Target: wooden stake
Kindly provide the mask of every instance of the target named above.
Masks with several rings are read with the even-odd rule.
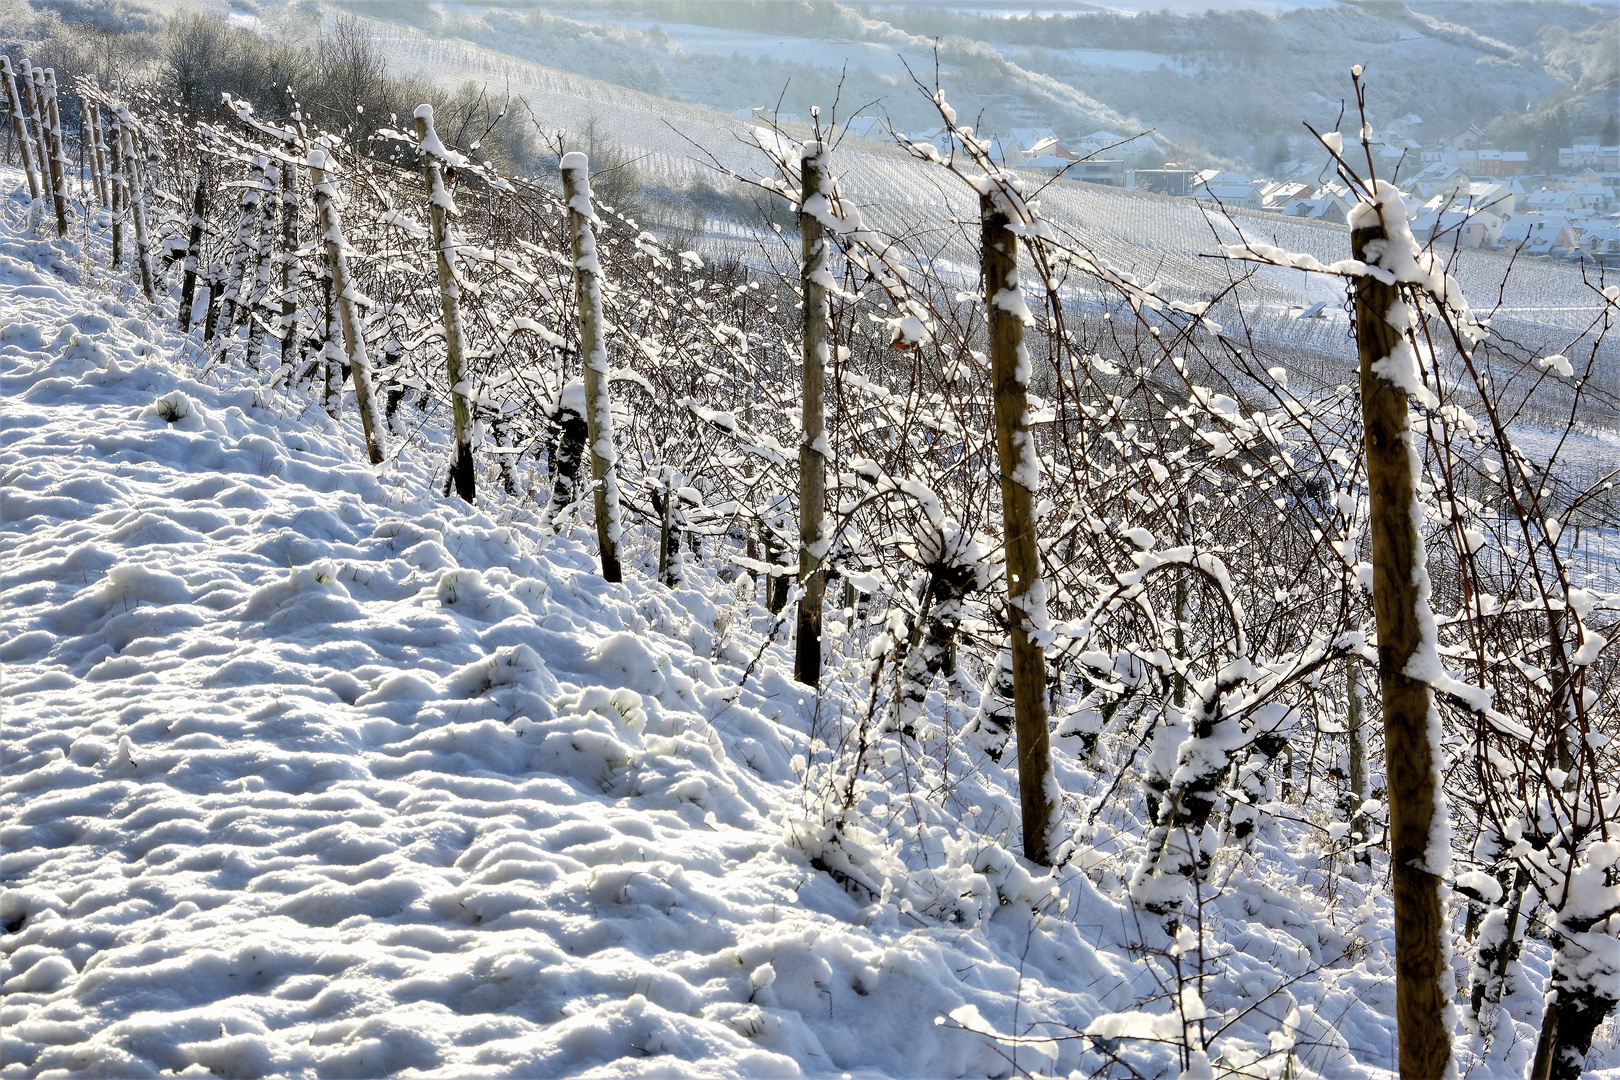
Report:
[[[192,214],[189,224],[188,240],[178,317],[181,333],[189,332],[191,325],[195,300],[195,289],[205,223],[204,215],[207,189],[212,175],[205,155],[203,164],[199,169],[193,201]]]
[[[67,169],[62,136],[57,85],[54,69],[36,69],[46,125],[41,142],[46,145],[53,197],[53,207],[56,217],[59,236],[66,236],[68,227],[68,195],[66,179]]]
[[[1056,786],[1050,754],[1044,649],[1034,636],[1038,623],[1044,622],[1045,592],[1035,534],[1033,499],[1039,469],[1028,419],[1028,382],[1031,364],[1023,343],[1024,308],[1017,275],[1017,242],[1007,213],[994,192],[981,198],[982,255],[989,330],[1006,563],[1009,629],[1024,855],[1038,865],[1051,865]]]
[[[309,152],[308,163],[314,194],[318,232],[322,239],[349,365],[355,388],[356,402],[371,464],[381,464],[386,456],[383,429],[377,418],[368,353],[356,300],[356,293],[347,261],[347,248],[335,199],[335,183],[326,177],[332,161],[324,150],[317,149]]]
[[[800,533],[798,581],[801,587],[795,637],[794,678],[804,685],[818,687],[822,663],[822,626],[826,581],[825,561],[830,539],[825,533],[826,465],[825,400],[825,369],[829,356],[829,315],[826,285],[828,249],[821,222],[811,212],[827,200],[822,188],[828,185],[826,146],[817,140],[806,144],[801,151],[801,284],[803,309],[800,465]]]
[[[145,202],[134,152],[132,137],[133,119],[123,102],[114,102],[112,107],[119,118],[120,153],[126,174],[125,193],[134,226],[137,263],[144,293],[149,300],[156,300],[156,288],[150,251],[145,209]]]
[[[40,186],[36,168],[36,161],[27,123],[25,97],[18,84],[17,73],[13,67],[9,56],[0,53],[0,79],[4,84],[12,119],[12,128],[16,134],[21,156],[21,164],[26,176],[31,201],[40,198]]]
[[[1399,1069],[1402,1080],[1439,1080],[1450,1072],[1451,1032],[1445,1021],[1450,1003],[1442,982],[1448,974],[1443,937],[1448,931],[1440,896],[1441,878],[1429,867],[1429,850],[1442,807],[1436,802],[1440,747],[1431,742],[1432,693],[1427,683],[1406,673],[1422,642],[1420,578],[1427,580],[1418,518],[1416,462],[1406,389],[1394,382],[1381,362],[1407,347],[1402,328],[1389,323],[1390,310],[1401,300],[1397,287],[1366,275],[1355,278],[1354,301],[1370,505],[1370,532],[1388,792],[1390,853],[1396,948],[1396,1015]],[[1389,240],[1384,222],[1353,229],[1351,243],[1353,258],[1375,264]]]
[[[586,410],[595,501],[595,515],[603,577],[611,583],[623,580],[620,562],[620,502],[613,435],[606,346],[601,323],[600,268],[596,252],[588,159],[582,152],[564,153],[560,163],[569,220],[579,316]]]
[[[475,501],[475,470],[471,442],[472,419],[463,365],[465,356],[464,329],[460,306],[460,289],[450,224],[453,202],[444,184],[438,150],[443,150],[432,125],[433,115],[431,106],[423,104],[415,112],[415,125],[421,152],[421,164],[429,195],[429,209],[447,350],[447,378],[450,389],[456,455],[452,467],[455,491],[469,505]]]

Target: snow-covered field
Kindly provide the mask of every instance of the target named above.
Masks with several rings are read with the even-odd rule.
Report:
[[[947,863],[977,915],[952,924],[845,891],[784,837],[803,820],[800,762],[819,705],[786,678],[780,650],[739,690],[750,609],[700,566],[694,591],[672,592],[643,578],[603,586],[585,547],[429,495],[432,456],[416,450],[374,474],[351,423],[335,424],[306,399],[272,395],[243,373],[198,371],[199,355],[118,276],[97,269],[74,244],[21,238],[12,202],[0,236],[0,393],[3,397],[4,770],[0,793],[5,889],[0,895],[0,1076],[134,1076],[179,1072],[225,1076],[1005,1075],[1010,1067],[1063,1074],[1102,1063],[1074,1033],[1107,1010],[1164,1009],[1170,963],[1132,950],[1163,947],[1115,896],[1123,863],[1097,854],[1090,877],[1071,867],[1035,878],[990,837],[952,843]],[[1263,1052],[1272,1031],[1300,1040],[1295,1059],[1336,1076],[1378,1076],[1389,1055],[1390,963],[1381,931],[1329,918],[1322,890],[1357,890],[1319,868],[1303,835],[1285,880],[1248,862],[1230,868],[1241,885],[1206,913],[1210,1022],[1226,1017],[1225,1053]],[[994,803],[1016,806],[1007,773],[981,761]]]
[[[251,373],[217,367],[172,328],[172,300],[148,307],[123,274],[106,272],[99,231],[79,244],[25,236],[19,201],[0,203],[0,661],[4,666],[0,755],[0,1076],[900,1076],[1094,1075],[1116,1050],[1153,1075],[1178,1076],[1187,1064],[1164,1045],[1080,1038],[1079,1032],[1182,1033],[1172,1000],[1189,1010],[1191,1039],[1251,1076],[1389,1077],[1393,990],[1387,898],[1321,854],[1320,808],[1278,805],[1275,823],[1223,858],[1193,946],[1174,944],[1123,900],[1137,824],[1110,814],[1084,831],[1075,861],[1042,875],[963,823],[1014,814],[1017,792],[1009,769],[955,747],[970,806],[927,844],[928,865],[892,865],[893,891],[852,895],[811,862],[804,761],[830,717],[860,708],[846,684],[815,697],[790,680],[780,645],[743,679],[769,619],[708,562],[689,567],[690,588],[672,591],[633,570],[624,585],[603,585],[584,542],[538,536],[515,501],[474,510],[432,494],[443,446],[419,442],[378,472],[367,465],[351,406],[337,423],[302,393],[268,392]],[[1101,780],[1068,756],[1058,766],[1076,819]],[[1536,1011],[1525,986],[1511,1061],[1522,1064]],[[922,880],[952,898],[948,919],[911,903]],[[1529,941],[1525,965],[1536,986],[1545,978],[1545,949]],[[933,697],[929,708],[946,728],[961,718]]]
[[[998,1059],[981,1038],[932,1027],[933,1016],[969,1000],[1005,1019],[1021,986],[1007,941],[1030,930],[1027,910],[998,936],[902,924],[894,909],[864,908],[782,843],[782,819],[798,798],[789,756],[802,746],[799,693],[773,667],[739,696],[736,669],[708,660],[717,612],[704,596],[598,582],[590,555],[566,540],[537,553],[532,538],[450,501],[424,500],[425,461],[401,462],[379,478],[356,455],[355,433],[237,380],[196,381],[185,344],[130,298],[125,283],[96,281],[72,252],[6,235],[0,246],[0,393],[4,393],[5,717],[3,964],[4,1074],[150,1075],[200,1066],[220,1076],[561,1075],[586,1072],[780,1075],[853,1069],[893,1074],[986,1072]],[[1022,981],[1024,1009],[1079,1021],[1104,998],[1127,999],[1137,976],[1059,920],[1046,931],[1069,955]],[[1075,996],[1076,962],[1102,985]]]

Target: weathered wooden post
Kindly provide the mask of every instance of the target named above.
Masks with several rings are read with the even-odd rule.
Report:
[[[1046,621],[1046,596],[1035,532],[1034,497],[1040,471],[1028,414],[1028,384],[1032,366],[1023,342],[1025,320],[1029,317],[1017,278],[1017,238],[1003,191],[995,187],[980,198],[983,271],[991,360],[1007,583],[1007,604],[1024,855],[1037,865],[1050,865],[1056,789],[1050,753],[1044,650],[1036,635]]]
[[[802,146],[800,161],[801,201],[800,207],[801,251],[800,273],[803,315],[801,397],[799,583],[801,588],[795,632],[795,680],[812,687],[818,686],[821,670],[822,622],[826,577],[825,561],[831,538],[825,535],[826,466],[827,450],[825,427],[825,370],[828,359],[829,315],[827,293],[828,242],[817,214],[825,211],[829,187],[827,148],[821,141],[811,141]]]
[[[207,189],[211,176],[205,156],[199,169],[193,199],[192,214],[189,222],[188,238],[178,317],[181,333],[189,332],[191,326],[195,301],[195,289],[205,225],[204,211],[206,207]]]
[[[357,303],[355,290],[347,261],[347,248],[336,203],[334,182],[327,177],[332,160],[325,150],[317,148],[309,152],[308,163],[316,207],[317,227],[334,287],[334,299],[341,327],[348,362],[355,387],[356,401],[370,461],[375,465],[386,460],[383,429],[377,417],[368,353]]]
[[[110,160],[109,180],[111,220],[111,263],[115,267],[123,263],[123,217],[128,204],[128,195],[122,153],[122,126],[117,113],[109,101],[107,120],[111,143],[107,148]]]
[[[244,360],[250,369],[257,370],[265,336],[269,326],[268,298],[275,268],[275,219],[281,201],[278,195],[280,173],[267,162],[264,171],[264,190],[260,200],[253,255],[254,273],[244,308],[247,337]]]
[[[42,71],[34,67],[25,56],[21,61],[21,84],[30,117],[34,141],[35,159],[39,177],[40,195],[47,205],[54,209],[55,193],[52,183],[49,144],[41,101],[42,89]]]
[[[125,173],[125,195],[131,214],[135,236],[136,257],[143,290],[149,300],[156,299],[156,286],[149,245],[144,194],[141,189],[140,176],[135,157],[132,132],[134,121],[126,104],[114,101],[112,107],[119,117],[120,152]]]
[[[250,160],[247,181],[239,196],[238,223],[232,241],[232,249],[221,300],[222,334],[231,335],[246,303],[249,290],[249,273],[257,243],[256,232],[260,226],[260,204],[264,196],[264,177],[267,161],[262,155],[257,155]]]
[[[1366,815],[1361,809],[1367,798],[1366,762],[1363,702],[1360,689],[1359,668],[1360,660],[1354,656],[1346,658],[1348,763],[1352,805],[1348,817],[1351,830],[1352,843],[1361,845],[1361,849],[1353,854],[1353,862],[1360,866],[1371,866],[1371,857],[1369,847],[1371,825]]]
[[[104,207],[109,205],[107,182],[101,150],[99,111],[95,103],[88,94],[82,92],[83,83],[81,83],[81,117],[82,139],[92,178],[92,193],[96,202]]]
[[[460,290],[450,218],[455,209],[453,200],[443,181],[442,162],[446,160],[446,152],[433,127],[433,111],[431,105],[423,104],[416,109],[414,117],[422,169],[429,194],[429,214],[435,252],[447,353],[447,378],[451,392],[453,433],[457,449],[452,469],[455,491],[469,505],[475,501],[475,470],[471,442],[472,418],[464,372],[465,334],[460,304]]]
[[[1370,534],[1388,796],[1390,857],[1396,945],[1396,1018],[1401,1080],[1436,1080],[1449,1074],[1451,1055],[1449,968],[1444,936],[1448,931],[1440,895],[1441,881],[1450,864],[1450,850],[1436,850],[1444,834],[1440,784],[1442,748],[1434,741],[1440,727],[1428,681],[1409,672],[1433,627],[1417,486],[1420,467],[1409,419],[1408,393],[1417,389],[1418,359],[1405,335],[1406,327],[1389,321],[1406,308],[1387,268],[1382,275],[1364,274],[1355,279],[1354,304],[1370,507]],[[1399,267],[1415,253],[1399,191],[1383,181],[1375,181],[1375,196],[1355,207],[1351,221],[1352,256],[1374,268]]]
[[[36,156],[27,121],[26,99],[18,83],[17,73],[8,55],[0,54],[0,75],[4,84],[12,119],[12,126],[17,136],[22,164],[30,194],[30,201],[40,198],[40,185],[36,169]]]
[[[302,284],[302,268],[297,255],[299,245],[297,175],[290,160],[284,159],[281,166],[282,232],[282,251],[278,284],[280,291],[281,362],[285,367],[289,362],[289,350],[293,347],[299,332],[297,296]]]
[[[579,318],[586,412],[594,492],[594,506],[603,578],[611,583],[623,580],[620,562],[620,497],[612,426],[607,353],[602,327],[601,272],[596,250],[588,157],[581,152],[563,154],[560,165],[569,221]]]
[[[46,126],[42,143],[47,147],[48,169],[51,178],[53,197],[53,208],[56,216],[59,236],[66,236],[68,224],[68,211],[67,170],[61,126],[57,84],[54,69],[37,69],[38,79]]]

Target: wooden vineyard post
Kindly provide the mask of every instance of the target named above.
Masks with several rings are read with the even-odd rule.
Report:
[[[82,130],[92,174],[92,187],[97,202],[104,207],[111,206],[98,105],[86,94],[81,91],[82,113]]]
[[[124,257],[123,232],[123,216],[128,204],[128,197],[122,155],[120,149],[122,145],[121,124],[116,111],[108,101],[107,108],[108,134],[112,142],[107,149],[109,157],[109,182],[111,218],[111,261],[113,266],[121,265]]]
[[[39,175],[40,197],[54,209],[55,193],[52,183],[49,146],[41,103],[43,76],[41,69],[35,68],[26,57],[21,62],[22,86],[32,126],[36,167]]]
[[[40,186],[36,168],[35,152],[27,122],[25,99],[9,56],[0,53],[0,75],[3,79],[12,119],[12,127],[17,136],[20,150],[22,167],[25,174],[31,201],[40,198]]]
[[[297,296],[302,284],[302,270],[297,253],[299,244],[297,174],[290,160],[284,159],[281,167],[282,239],[283,247],[278,285],[280,290],[281,361],[284,367],[290,362],[289,350],[293,347],[299,332]]]
[[[815,687],[819,684],[822,656],[822,623],[826,577],[825,559],[831,539],[825,535],[825,502],[826,496],[825,369],[828,359],[827,239],[814,212],[826,203],[827,153],[824,143],[813,141],[804,145],[800,157],[801,185],[801,284],[803,309],[801,413],[802,419],[799,452],[800,535],[798,580],[801,588],[795,633],[794,678],[802,684]]]
[[[189,223],[187,244],[178,317],[181,333],[190,332],[195,301],[195,290],[205,226],[204,216],[207,188],[211,174],[204,157],[204,163],[199,169],[193,200],[192,213]]]
[[[1444,810],[1439,797],[1440,746],[1432,739],[1439,727],[1428,683],[1407,673],[1423,642],[1429,588],[1417,495],[1419,465],[1410,424],[1407,379],[1416,377],[1417,359],[1399,326],[1390,323],[1392,310],[1403,310],[1399,288],[1367,274],[1355,278],[1354,307],[1369,493],[1373,596],[1378,642],[1378,663],[1386,755],[1390,856],[1396,944],[1396,1014],[1399,1072],[1402,1080],[1438,1080],[1449,1073],[1451,1054],[1449,972],[1444,937],[1448,930],[1440,894],[1442,866],[1450,858],[1431,851]],[[1376,266],[1387,253],[1393,231],[1406,232],[1405,214],[1398,192],[1383,181],[1376,181],[1376,201],[1361,204],[1352,220],[1352,257]]]
[[[239,198],[236,230],[232,239],[231,252],[221,297],[221,332],[229,337],[236,325],[245,300],[252,256],[256,247],[255,232],[260,220],[260,203],[263,198],[263,181],[266,158],[255,155],[249,163],[247,183],[243,186]]]
[[[126,105],[121,102],[114,102],[111,107],[119,118],[118,131],[120,141],[119,152],[126,178],[124,186],[125,198],[131,212],[135,235],[136,258],[143,289],[149,301],[156,299],[156,289],[148,239],[145,204],[135,157],[132,131],[134,121]]]
[[[1348,763],[1352,805],[1348,817],[1351,831],[1352,844],[1361,848],[1353,854],[1353,863],[1362,866],[1370,866],[1371,860],[1369,845],[1371,823],[1361,808],[1367,800],[1367,792],[1364,714],[1359,675],[1359,659],[1353,656],[1346,659]]]
[[[40,139],[46,150],[53,194],[53,201],[59,236],[65,236],[68,228],[68,196],[66,180],[67,173],[61,126],[57,84],[54,69],[36,69],[39,73],[39,84],[46,127]]]
[[[263,170],[264,189],[259,202],[252,259],[254,272],[243,308],[247,336],[245,362],[249,369],[257,370],[265,333],[269,327],[268,297],[271,288],[275,261],[276,215],[281,201],[278,193],[280,173],[267,162]]]
[[[475,499],[475,473],[471,442],[472,415],[465,382],[465,335],[460,304],[460,292],[450,220],[455,205],[444,183],[441,165],[444,149],[433,128],[433,112],[431,106],[424,104],[417,108],[414,116],[424,178],[429,192],[429,209],[447,351],[447,378],[451,393],[453,432],[456,448],[452,471],[456,493],[470,505]]]
[[[1009,629],[1024,856],[1038,865],[1050,865],[1056,799],[1049,740],[1044,650],[1034,634],[1045,619],[1045,592],[1035,534],[1034,491],[1040,477],[1028,415],[1029,358],[1023,343],[1025,309],[1017,276],[1017,238],[998,190],[981,197],[982,254],[991,357],[997,449],[1002,499]]]
[[[94,105],[81,91],[81,155],[88,165],[90,173],[90,194],[85,200],[87,211],[90,207],[92,200],[99,205],[102,201],[103,187],[99,158],[96,157],[93,121],[95,113]]]
[[[622,581],[620,561],[620,504],[615,446],[613,438],[606,344],[601,323],[600,267],[595,244],[588,158],[581,152],[563,154],[560,165],[569,221],[580,328],[587,425],[594,492],[594,506],[603,577],[610,582]]]
[[[315,149],[310,152],[308,162],[316,209],[317,231],[322,240],[348,361],[355,388],[356,402],[371,464],[378,465],[386,459],[383,430],[377,416],[367,349],[347,259],[347,248],[336,203],[334,182],[327,177],[331,162],[325,150]]]

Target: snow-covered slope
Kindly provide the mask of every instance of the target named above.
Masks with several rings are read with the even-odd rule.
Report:
[[[1176,945],[1121,900],[1139,825],[1111,806],[1071,865],[1038,877],[989,836],[939,828],[922,837],[923,863],[902,866],[868,833],[882,892],[847,891],[810,859],[818,817],[804,761],[838,716],[860,708],[839,684],[817,700],[788,679],[779,646],[742,680],[768,619],[709,565],[688,568],[693,588],[673,592],[633,572],[624,586],[601,583],[590,550],[566,536],[541,542],[510,506],[483,513],[432,495],[434,459],[417,447],[379,473],[366,466],[351,407],[337,423],[305,396],[267,391],[251,374],[218,368],[116,275],[72,243],[27,239],[12,201],[0,206],[0,643],[4,720],[0,746],[0,1076],[818,1075],[923,1076],[1089,1075],[1117,1051],[1155,1075],[1180,1075],[1181,1055],[1132,1036],[1180,1037],[1184,1006],[1192,1039],[1254,1076],[1388,1077],[1392,992],[1386,901],[1315,856],[1316,826],[1282,817],[1220,868],[1220,892],[1202,907],[1202,936]],[[1008,771],[957,746],[946,757],[957,824],[1007,814],[1017,799]],[[1060,777],[1074,799],[1107,782],[1066,757]],[[951,902],[931,912],[912,903],[921,881]],[[934,697],[932,719],[948,731],[961,715]],[[1545,955],[1532,941],[1525,963],[1540,981]]]
[[[755,124],[708,108],[676,102],[523,59],[482,43],[435,37],[378,19],[364,24],[393,69],[452,87],[470,79],[499,93],[522,97],[543,131],[593,129],[632,158],[639,175],[674,190],[695,182],[728,185],[712,163],[738,175],[757,176],[770,171],[766,157],[753,144]],[[1236,242],[1240,235],[1333,262],[1347,256],[1349,240],[1345,227],[1238,208],[1212,212],[1209,203],[1064,180],[1047,185],[1040,195],[1044,214],[1077,235],[1087,248],[1117,268],[1156,282],[1167,297],[1199,301],[1228,288],[1230,267],[1210,257],[1221,243]],[[894,235],[926,235],[936,272],[958,272],[969,282],[977,275],[974,250],[953,222],[976,219],[976,196],[965,186],[885,140],[848,137],[841,139],[833,160],[843,191],[858,202],[867,222]],[[1454,272],[1470,296],[1494,297],[1512,268],[1507,310],[1498,313],[1497,326],[1516,339],[1566,341],[1568,330],[1589,326],[1602,310],[1576,267],[1550,260],[1512,260],[1505,252],[1464,250],[1455,254]],[[1333,311],[1344,303],[1342,281],[1262,268],[1244,291],[1249,319],[1262,309],[1282,314],[1287,332],[1297,332],[1291,313],[1325,300]],[[779,242],[756,218],[740,222],[711,217],[704,241],[743,260],[757,260],[762,242],[768,248]],[[1341,352],[1353,359],[1341,321],[1334,317],[1333,341],[1313,341],[1310,348]],[[790,121],[788,129],[808,137],[809,128]]]
[[[428,478],[407,463],[380,481],[356,455],[355,433],[242,385],[193,381],[186,346],[109,282],[73,284],[88,270],[54,246],[6,237],[0,248],[0,393],[4,394],[5,779],[0,801],[7,889],[0,898],[5,1074],[148,1075],[200,1065],[218,1075],[379,1076],[409,1070],[550,1077],[592,1070],[768,1075],[867,1067],[892,1073],[988,1071],[998,1059],[978,1038],[933,1028],[932,1017],[969,999],[1005,1013],[1019,979],[990,943],[898,924],[863,908],[782,842],[781,810],[795,802],[796,693],[774,672],[738,700],[735,673],[706,661],[717,612],[699,595],[601,583],[585,550],[561,541],[538,558],[525,537],[451,501],[412,499]]]
[[[7,236],[0,243],[0,394],[4,394],[4,783],[0,803],[7,889],[0,897],[3,1075],[137,1076],[201,1066],[219,1075],[561,1075],[585,1072],[781,1075],[849,1069],[901,1075],[985,1074],[1001,1067],[985,1039],[932,1026],[934,1017],[967,1001],[1008,1020],[1021,983],[1008,940],[898,921],[893,907],[863,907],[783,841],[782,813],[797,804],[798,692],[773,668],[738,696],[736,668],[707,661],[718,611],[699,594],[600,583],[588,552],[564,540],[537,556],[528,538],[450,500],[417,499],[429,477],[407,460],[381,481],[361,462],[356,433],[232,379],[195,380],[187,345],[127,295],[127,282],[97,279],[72,248]],[[1068,955],[1051,976],[1026,971],[1023,1008],[1079,1022],[1129,975],[1058,922]]]

